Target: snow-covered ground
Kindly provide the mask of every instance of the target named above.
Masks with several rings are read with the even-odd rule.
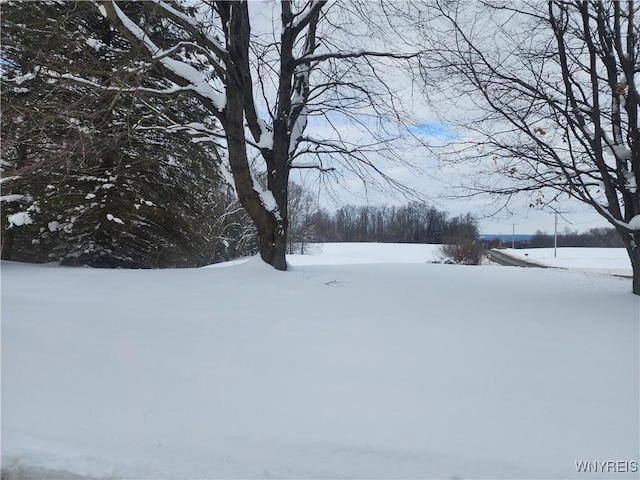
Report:
[[[78,478],[73,475],[112,479],[317,478],[638,478],[638,472],[606,473],[578,474],[575,461],[617,462],[614,468],[632,470],[639,458],[639,298],[630,293],[630,280],[575,271],[488,266],[472,267],[425,263],[436,258],[434,246],[324,246],[324,253],[312,257],[292,256],[290,272],[276,272],[257,259],[218,268],[142,271],[37,266],[7,262],[2,263],[2,465],[7,478]]]
[[[609,248],[563,247],[557,249],[555,257],[553,248],[525,249],[508,249],[502,250],[507,254],[532,261],[543,265],[599,273],[632,276],[631,263],[625,248]]]
[[[310,244],[305,248],[311,253],[307,255],[288,255],[288,262],[292,265],[328,265],[351,264],[400,263],[427,263],[441,260],[440,245],[420,244],[407,244],[357,243],[332,243]]]

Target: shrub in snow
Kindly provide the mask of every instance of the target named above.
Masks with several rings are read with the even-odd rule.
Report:
[[[483,249],[481,245],[472,241],[467,240],[463,240],[458,243],[445,244],[440,247],[440,254],[444,259],[456,264],[471,265],[478,265],[481,263],[483,256]]]
[[[444,244],[440,248],[440,255],[447,261],[458,264],[471,265],[479,265],[483,257],[483,247],[476,241],[478,236],[478,227],[475,219],[472,215],[468,214],[456,217],[450,221],[444,236]]]

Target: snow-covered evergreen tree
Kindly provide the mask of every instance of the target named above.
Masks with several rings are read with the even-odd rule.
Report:
[[[60,261],[65,264],[119,267],[154,267],[203,265],[227,254],[220,235],[225,227],[215,220],[230,201],[217,174],[218,160],[217,145],[196,141],[188,132],[172,130],[172,125],[207,124],[199,104],[190,98],[176,97],[172,103],[158,101],[151,91],[160,85],[161,67],[130,68],[135,49],[90,4],[82,2],[9,2],[2,6],[2,156],[3,258],[30,261]],[[147,2],[126,2],[122,7],[159,42],[178,41],[171,29]],[[127,92],[120,89],[123,85],[140,87]],[[81,77],[89,82],[75,81]]]

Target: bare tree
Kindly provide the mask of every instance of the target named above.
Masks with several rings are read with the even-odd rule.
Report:
[[[327,155],[365,179],[369,179],[371,170],[390,183],[395,183],[372,161],[373,155],[400,160],[390,145],[399,135],[391,129],[392,122],[403,121],[400,109],[401,102],[391,84],[385,82],[381,72],[415,55],[396,51],[365,48],[373,44],[372,25],[368,23],[367,4],[328,4],[326,0],[311,0],[304,2],[281,1],[270,32],[262,35],[253,23],[261,16],[259,11],[250,16],[250,2],[204,1],[197,4],[175,0],[154,0],[156,14],[183,34],[177,42],[154,41],[145,24],[125,14],[119,2],[111,0],[94,0],[93,4],[130,42],[133,50],[142,51],[128,67],[143,76],[146,70],[159,66],[165,73],[166,86],[144,91],[170,100],[176,96],[192,96],[207,108],[215,122],[214,127],[193,123],[187,125],[176,122],[174,129],[192,133],[197,140],[219,143],[225,148],[228,165],[239,200],[250,216],[258,231],[260,253],[264,261],[281,270],[286,269],[286,238],[288,227],[287,203],[290,171],[296,168],[312,168],[327,173],[335,168],[325,164]],[[336,111],[371,136],[369,141],[350,141],[331,120]],[[328,120],[333,136],[305,135],[306,125],[319,117]],[[254,170],[266,172],[266,188],[261,187],[252,174]],[[79,82],[95,84],[97,79],[75,78]],[[361,45],[352,43],[358,37]]]
[[[303,254],[308,253],[308,249],[307,244],[312,241],[315,229],[314,217],[319,208],[317,202],[312,194],[301,186],[291,181],[289,187],[288,212],[289,219],[288,246],[288,254],[298,253]]]
[[[546,2],[481,2],[435,1],[427,6],[429,29],[425,29],[425,39],[435,52],[426,75],[433,84],[442,80],[440,92],[461,104],[465,102],[475,117],[463,125],[470,134],[458,139],[450,159],[478,168],[479,176],[468,175],[464,186],[474,193],[487,193],[509,197],[522,192],[531,192],[532,206],[552,206],[562,196],[570,196],[590,206],[612,224],[622,239],[633,266],[633,292],[640,295],[640,192],[640,132],[638,128],[640,67],[638,14],[639,6],[634,1],[554,0]]]
[[[257,250],[257,233],[246,211],[240,204],[230,186],[226,188],[221,188],[217,193],[218,198],[216,203],[218,207],[213,224],[213,228],[215,232],[216,243],[215,248],[219,249],[214,254],[215,258],[227,261],[248,255],[255,254]]]

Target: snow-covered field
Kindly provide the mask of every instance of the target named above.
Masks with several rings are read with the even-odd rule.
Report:
[[[107,479],[320,478],[638,478],[638,472],[578,474],[575,461],[619,462],[614,468],[632,470],[639,457],[639,298],[630,293],[630,280],[567,270],[487,266],[471,267],[425,263],[436,258],[434,246],[328,245],[315,257],[293,256],[289,272],[276,272],[257,259],[220,268],[151,271],[103,270],[9,263],[2,263],[2,464],[6,478],[76,478],[72,474]]]
[[[532,261],[543,265],[599,273],[631,276],[632,272],[630,260],[625,248],[608,248],[564,247],[558,249],[554,258],[554,248],[524,249],[508,249],[502,250],[507,254]]]
[[[440,246],[427,244],[393,244],[371,243],[324,243],[320,244],[311,244],[306,247],[311,255],[288,255],[288,262],[294,266],[317,265],[400,263],[425,263],[442,260],[439,252]]]

